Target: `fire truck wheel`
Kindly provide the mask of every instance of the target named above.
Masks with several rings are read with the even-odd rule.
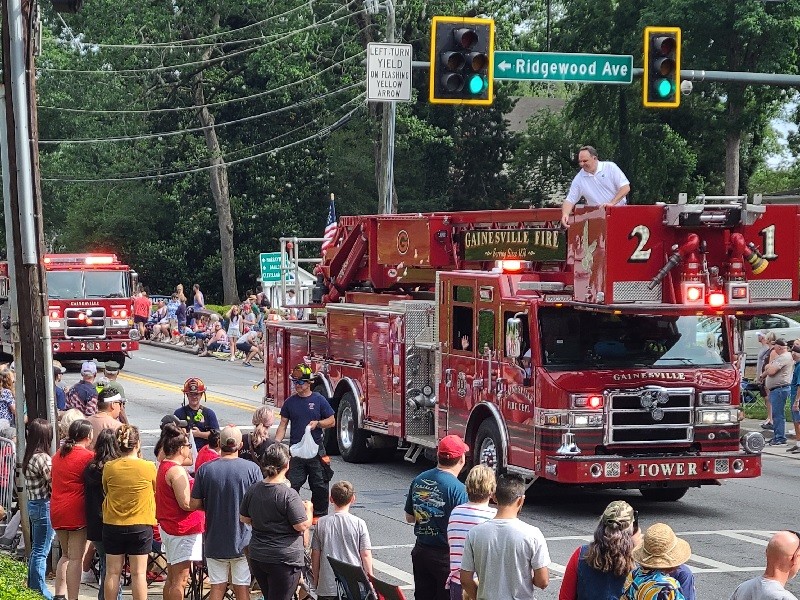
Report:
[[[500,453],[504,451],[499,430],[495,420],[491,418],[486,418],[480,425],[477,432],[473,449],[473,465],[482,464],[490,467],[499,475],[501,462],[500,457]]]
[[[348,462],[355,463],[367,462],[369,456],[369,449],[367,445],[368,435],[357,426],[357,415],[356,402],[352,392],[347,392],[341,399],[338,407],[336,423],[336,436],[340,453],[343,459]]]
[[[335,426],[332,428],[325,429],[323,433],[323,443],[327,454],[330,456],[339,455],[339,449],[337,437],[337,430]],[[318,384],[313,389],[314,392],[318,393],[327,399],[330,404],[331,400],[327,395],[327,391],[324,385]],[[336,412],[336,406],[332,405],[332,406]]]
[[[680,500],[688,491],[688,487],[676,487],[672,488],[648,488],[640,489],[642,496],[647,500],[661,502],[672,502]]]

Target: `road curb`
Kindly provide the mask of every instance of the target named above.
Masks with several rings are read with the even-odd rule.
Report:
[[[163,342],[158,342],[150,340],[145,340],[143,339],[138,342],[142,345],[145,345],[162,348],[185,353],[192,354],[197,354],[197,347],[175,346],[177,345],[169,343]]]

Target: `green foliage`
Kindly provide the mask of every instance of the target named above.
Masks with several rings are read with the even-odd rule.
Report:
[[[42,595],[34,591],[27,588],[27,569],[26,565],[7,556],[0,556],[0,600],[42,600]]]

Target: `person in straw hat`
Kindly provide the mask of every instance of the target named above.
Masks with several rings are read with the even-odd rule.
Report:
[[[691,546],[685,540],[678,538],[668,525],[658,522],[647,529],[640,544],[635,547],[632,553],[633,560],[639,565],[627,576],[621,600],[685,600],[680,583],[671,574],[691,557]]]

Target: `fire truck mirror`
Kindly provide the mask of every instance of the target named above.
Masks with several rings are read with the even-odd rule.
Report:
[[[521,348],[523,339],[522,328],[522,320],[516,317],[512,317],[507,320],[506,325],[506,333],[505,337],[506,351],[506,356],[510,358],[519,358],[521,354]]]

